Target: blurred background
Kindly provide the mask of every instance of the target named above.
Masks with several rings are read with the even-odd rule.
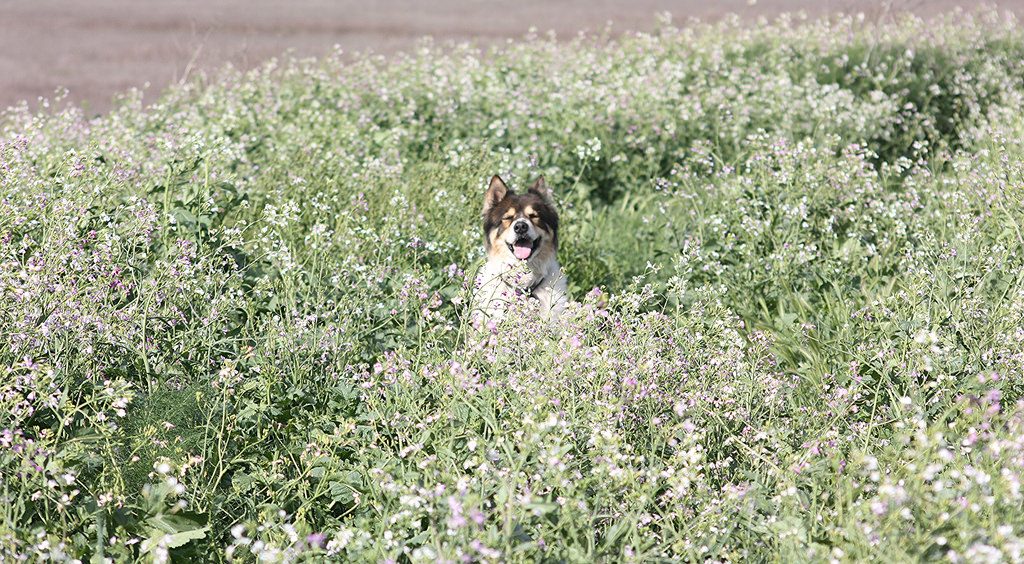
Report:
[[[0,109],[26,100],[35,108],[40,97],[52,97],[58,88],[68,88],[70,101],[84,105],[90,113],[103,112],[111,107],[114,95],[132,87],[143,88],[151,101],[162,89],[197,72],[214,70],[228,62],[244,69],[290,50],[301,56],[323,54],[337,44],[346,52],[372,51],[385,54],[411,49],[423,35],[440,40],[474,40],[484,45],[522,36],[532,27],[568,38],[581,31],[601,31],[611,22],[613,31],[653,29],[657,13],[670,12],[678,25],[691,16],[712,21],[732,12],[745,19],[772,18],[782,13],[804,11],[810,18],[832,13],[864,13],[867,18],[882,19],[908,11],[925,17],[960,6],[975,7],[981,3],[963,0],[425,0],[0,0]],[[1004,0],[993,5],[1024,14],[1024,0]]]

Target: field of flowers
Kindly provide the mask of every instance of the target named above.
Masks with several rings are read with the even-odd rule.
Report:
[[[78,109],[6,112],[0,132],[0,560],[167,560],[524,561],[1024,561],[1024,32],[1013,20],[991,12],[877,24],[850,17],[824,22],[660,26],[656,33],[557,41],[538,35],[491,50],[429,45],[402,57],[283,61],[178,87],[149,108],[130,96],[110,115],[86,119]],[[533,322],[528,299],[500,326],[471,331],[467,304],[482,256],[479,212],[486,179],[498,172],[516,187],[544,173],[562,210],[561,256],[574,300],[559,328]]]

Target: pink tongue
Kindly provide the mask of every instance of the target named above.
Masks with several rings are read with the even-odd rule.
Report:
[[[532,247],[515,245],[513,247],[514,254],[517,258],[521,260],[525,260],[529,258],[532,252]]]

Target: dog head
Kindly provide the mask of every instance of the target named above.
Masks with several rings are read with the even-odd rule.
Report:
[[[483,221],[486,251],[489,257],[512,263],[519,261],[543,261],[553,259],[557,251],[558,217],[554,207],[551,191],[541,177],[523,194],[517,194],[510,190],[500,177],[495,175],[491,180],[484,198]]]

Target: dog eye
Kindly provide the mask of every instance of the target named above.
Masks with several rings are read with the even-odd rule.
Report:
[[[515,217],[510,215],[510,216],[503,217],[502,220],[503,221],[507,222],[512,220]]]
[[[539,218],[539,215],[535,213],[531,213],[529,216],[529,217],[531,220],[535,220]]]

